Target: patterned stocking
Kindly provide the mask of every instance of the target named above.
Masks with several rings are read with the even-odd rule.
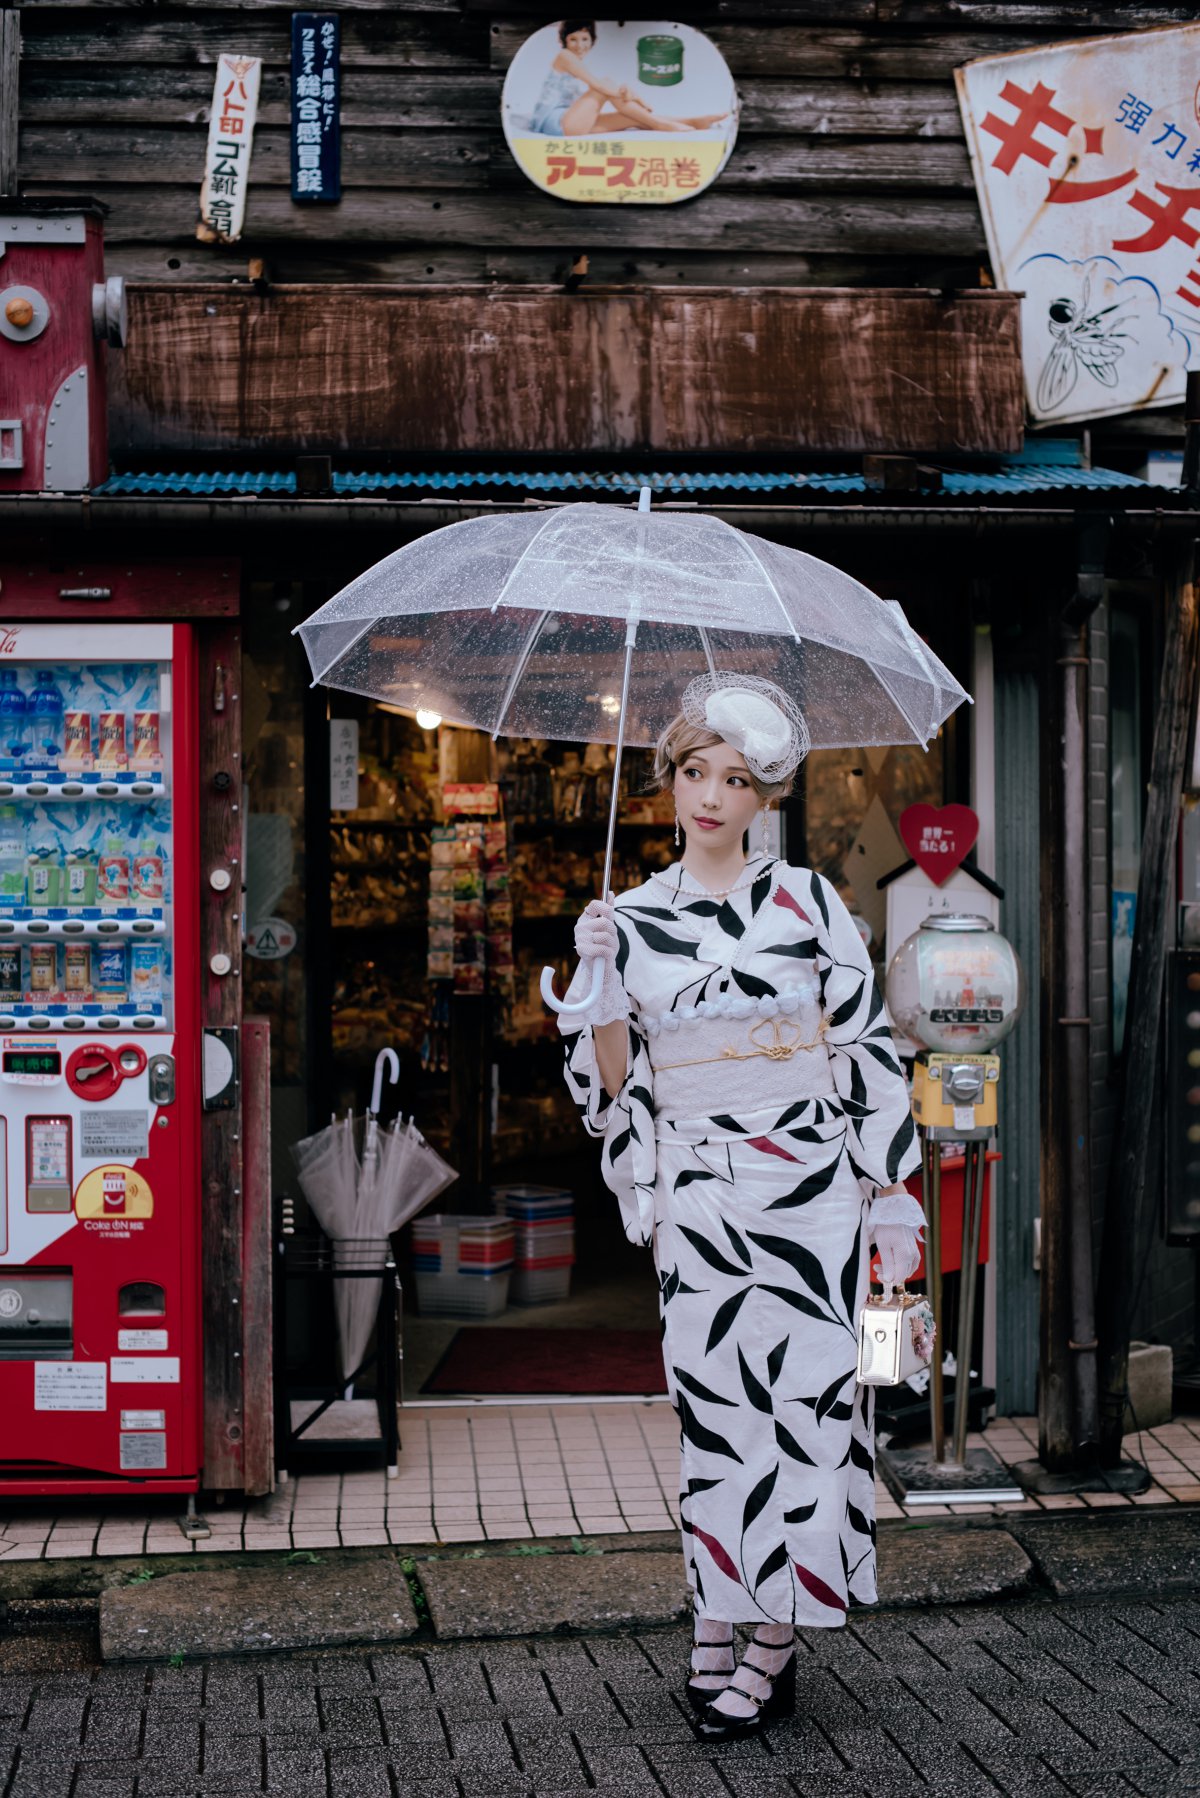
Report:
[[[712,1709],[721,1715],[736,1718],[749,1718],[758,1708],[750,1695],[764,1701],[771,1695],[771,1680],[782,1672],[795,1650],[793,1625],[784,1625],[758,1625],[732,1680],[712,1703]]]
[[[728,1685],[735,1666],[733,1647],[733,1626],[727,1621],[696,1616],[694,1620],[694,1645],[692,1653],[690,1686],[699,1692],[709,1693],[714,1697]]]

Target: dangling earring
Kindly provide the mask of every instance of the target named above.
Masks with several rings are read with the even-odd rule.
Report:
[[[761,814],[761,833],[762,853],[765,858],[770,855],[770,845],[768,825],[768,818],[769,808],[764,805]]]
[[[674,841],[677,848],[681,842],[680,831],[680,823],[678,811],[676,810],[674,832]]]

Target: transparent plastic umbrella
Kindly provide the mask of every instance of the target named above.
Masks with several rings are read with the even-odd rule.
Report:
[[[609,890],[622,746],[652,744],[677,710],[682,690],[693,676],[721,668],[764,677],[781,685],[803,710],[813,747],[927,744],[967,694],[908,624],[901,610],[828,562],[737,529],[712,516],[649,508],[650,490],[643,487],[638,507],[584,503],[466,520],[420,537],[366,571],[297,628],[309,657],[315,683],[374,697],[402,708],[433,710],[450,722],[512,735],[616,743],[617,750],[602,893]],[[565,1009],[584,1010],[595,1000],[602,971],[597,965],[589,998]],[[555,1009],[564,1009],[550,988],[547,970],[542,994]]]
[[[388,1238],[459,1176],[430,1146],[411,1120],[380,1129],[378,1118],[385,1065],[394,1084],[399,1069],[396,1053],[388,1047],[377,1056],[371,1103],[363,1120],[349,1116],[291,1147],[301,1188],[319,1224],[334,1245],[334,1268],[357,1275],[334,1283],[342,1379],[352,1382],[363,1362],[379,1307],[382,1281],[360,1276],[386,1266]]]

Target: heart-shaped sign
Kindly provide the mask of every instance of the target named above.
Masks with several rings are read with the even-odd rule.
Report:
[[[936,885],[941,886],[962,863],[975,843],[979,832],[979,818],[971,808],[956,804],[940,807],[922,803],[908,806],[899,819],[899,831],[905,846],[916,863]]]

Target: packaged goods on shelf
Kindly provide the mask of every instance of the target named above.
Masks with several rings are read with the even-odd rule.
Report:
[[[514,1222],[514,1261],[510,1298],[515,1303],[544,1303],[569,1296],[571,1269],[575,1262],[573,1194],[567,1189],[525,1184],[493,1185],[491,1198],[496,1209]]]

